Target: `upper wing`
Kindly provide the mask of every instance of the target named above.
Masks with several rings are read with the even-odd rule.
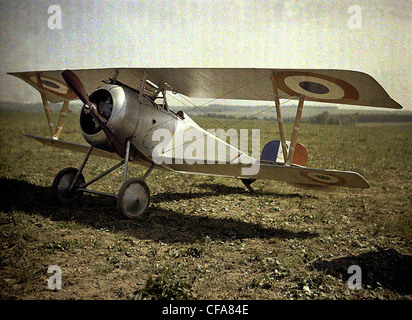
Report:
[[[329,69],[262,69],[240,68],[109,68],[107,69],[91,69],[73,70],[83,82],[88,92],[92,92],[99,85],[101,80],[116,76],[119,81],[134,88],[138,87],[144,74],[147,73],[147,79],[159,86],[167,84],[170,89],[186,96],[200,98],[253,100],[274,101],[274,94],[271,76],[275,79],[278,94],[280,99],[297,99],[303,94],[306,101],[313,101],[397,109],[401,110],[402,106],[392,99],[374,78],[364,73],[355,71]],[[65,84],[61,75],[62,70],[54,70],[50,71],[16,72],[10,74],[22,79],[37,89],[41,89],[37,80],[40,79],[48,100],[54,102],[77,99]]]
[[[52,70],[48,71],[39,71],[17,72],[8,73],[21,79],[39,91],[43,91],[44,90],[47,100],[53,103],[63,102],[65,100],[69,101],[78,99],[76,95],[69,89],[61,74],[65,70]],[[81,70],[76,70],[75,72],[83,82],[88,92],[92,92],[101,84],[101,80],[107,79],[116,74],[116,69],[83,69]],[[131,83],[133,79],[136,81],[136,78],[128,78],[128,83]],[[39,85],[39,79],[41,83]]]

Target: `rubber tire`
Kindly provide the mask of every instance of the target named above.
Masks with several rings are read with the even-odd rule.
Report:
[[[119,191],[117,199],[117,207],[118,211],[126,217],[130,219],[135,219],[143,221],[148,218],[149,214],[147,211],[150,201],[150,191],[148,186],[144,180],[137,178],[133,178],[126,181],[122,186]],[[142,205],[136,205],[134,201],[133,197],[136,197],[137,203],[142,201]],[[137,193],[133,193],[133,191],[138,191],[142,194]],[[138,198],[143,195],[143,198]],[[129,203],[125,202],[129,200]],[[133,188],[134,190],[130,189]]]
[[[76,190],[76,188],[84,184],[85,180],[83,174],[80,174],[77,180],[76,184],[71,192],[67,192],[78,171],[78,169],[71,167],[69,167],[62,170],[58,173],[54,179],[52,186],[53,194],[56,199],[61,203],[65,204],[69,204],[79,200],[83,196],[83,191]],[[66,181],[62,180],[62,179],[66,178]]]

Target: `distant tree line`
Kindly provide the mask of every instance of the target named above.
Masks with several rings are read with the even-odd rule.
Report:
[[[312,116],[302,120],[303,121],[309,123],[321,124],[340,125],[354,125],[358,123],[390,122],[412,122],[412,113],[398,112],[400,113],[360,113],[338,114],[333,114],[333,115],[326,111],[325,111],[320,114]]]
[[[332,114],[327,111],[323,111],[322,113],[315,115],[302,118],[302,122],[317,124],[340,125],[355,125],[358,123],[391,122],[412,122],[412,113],[408,112],[374,113],[370,112],[364,113]],[[241,116],[237,114],[219,113],[208,113],[208,116],[212,118],[243,120],[253,120],[276,121],[276,116],[264,116],[260,115],[246,116]],[[294,121],[294,117],[290,118],[284,118],[284,123],[289,123]]]
[[[271,121],[276,120],[276,116],[261,116],[257,115],[247,116],[241,116],[238,114],[215,113],[214,113],[208,113],[208,115],[212,118],[228,119],[243,120],[254,120]],[[288,120],[294,121],[292,120],[294,119],[285,119],[286,122],[290,122]]]

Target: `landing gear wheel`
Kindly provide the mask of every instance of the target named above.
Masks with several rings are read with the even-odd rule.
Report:
[[[55,197],[58,201],[62,203],[67,204],[74,202],[80,199],[84,192],[76,189],[82,186],[85,182],[84,176],[81,174],[79,175],[75,184],[71,191],[69,191],[70,187],[76,176],[78,169],[72,167],[68,167],[60,171],[56,176],[53,182],[52,187],[53,193]]]
[[[150,193],[149,188],[145,181],[141,179],[137,178],[132,178],[124,183],[120,189],[117,199],[117,205],[118,211],[128,218],[133,219],[145,220],[148,216],[147,209],[149,205],[150,199]]]

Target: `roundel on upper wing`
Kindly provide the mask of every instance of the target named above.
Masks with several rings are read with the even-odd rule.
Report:
[[[40,78],[42,85],[43,89],[56,95],[64,98],[69,100],[76,99],[76,97],[72,91],[70,90],[66,84],[58,80],[48,77],[44,76],[40,76]],[[31,75],[26,78],[26,79],[29,83],[35,87],[39,86],[38,82],[37,77],[36,75]]]
[[[336,186],[342,186],[346,184],[346,180],[343,178],[337,175],[331,174],[333,173],[315,172],[301,171],[300,174],[304,177],[315,182],[320,183],[325,185]]]
[[[342,103],[355,101],[359,99],[359,92],[354,86],[344,80],[321,74],[317,74],[312,72],[298,71],[281,71],[274,74],[278,88],[290,96],[305,96],[306,100],[318,101],[337,102]]]

